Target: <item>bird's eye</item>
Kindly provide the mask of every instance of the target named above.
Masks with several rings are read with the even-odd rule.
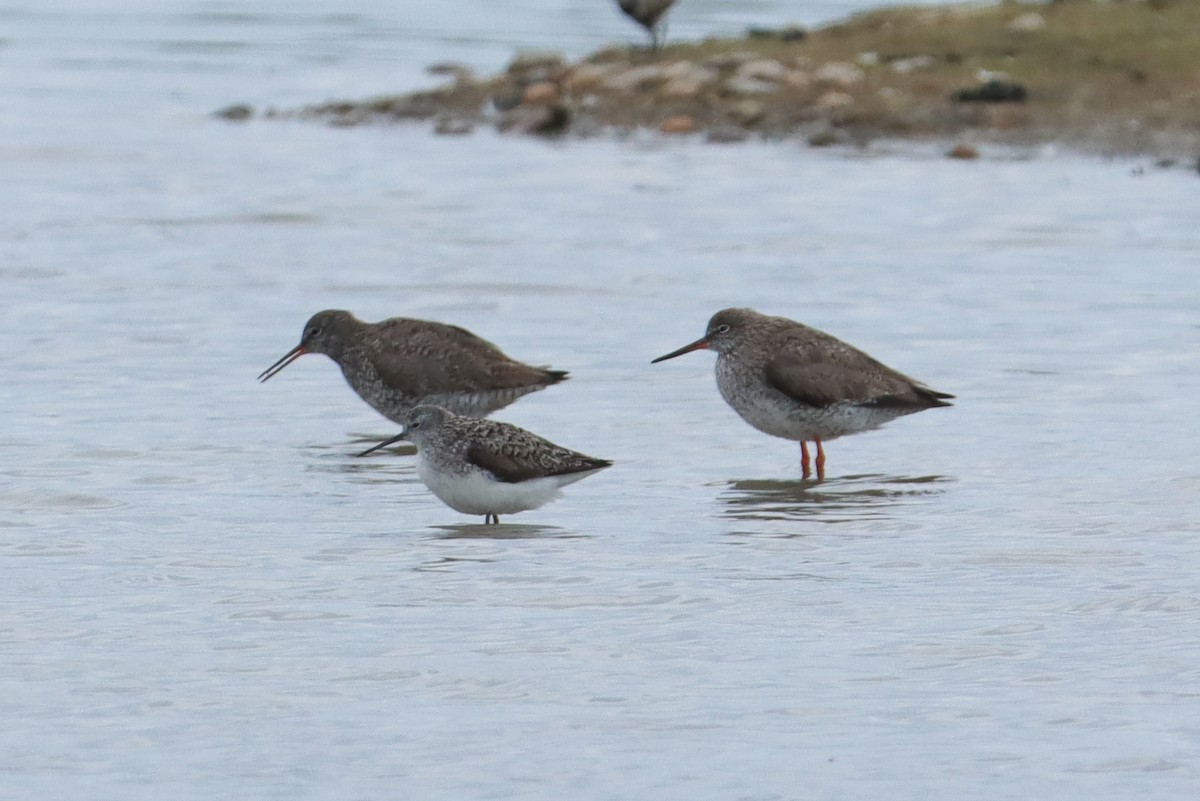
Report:
[[[715,330],[717,334],[724,334],[730,332],[730,326],[727,324],[722,324],[717,326]]]
[[[319,326],[315,326],[317,327],[310,328],[308,332],[308,337],[314,337],[320,335],[322,332],[322,328]]]

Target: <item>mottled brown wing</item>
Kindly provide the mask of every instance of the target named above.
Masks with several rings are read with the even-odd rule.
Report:
[[[499,480],[506,483],[517,483],[546,475],[537,465],[527,460],[523,460],[512,454],[507,454],[479,445],[472,445],[467,452],[468,461],[491,473]]]
[[[611,466],[611,461],[591,457],[556,445],[522,429],[515,432],[510,428],[502,441],[492,440],[472,444],[467,451],[468,461],[492,473],[498,480],[508,483],[517,483],[535,478],[576,473]],[[489,421],[479,421],[485,425],[500,425]]]
[[[368,357],[386,384],[411,395],[423,395],[446,392],[469,392],[516,388],[549,383],[563,379],[565,373],[530,366],[512,360],[493,344],[461,327],[428,321],[396,318],[379,323],[367,344]]]

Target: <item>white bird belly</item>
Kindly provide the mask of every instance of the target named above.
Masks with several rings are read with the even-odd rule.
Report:
[[[451,508],[462,513],[471,515],[508,514],[538,508],[559,496],[561,487],[582,479],[594,471],[536,478],[514,483],[500,482],[483,470],[475,469],[460,473],[439,470],[418,454],[417,473],[430,491]]]

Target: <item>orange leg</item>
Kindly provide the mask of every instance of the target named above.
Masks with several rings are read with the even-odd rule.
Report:
[[[806,441],[800,441],[801,455],[802,478],[805,479],[809,478],[811,474],[810,461],[810,457]]]
[[[825,469],[826,457],[821,440],[819,438],[815,440],[817,452],[815,461],[817,476],[818,480],[825,480]]]

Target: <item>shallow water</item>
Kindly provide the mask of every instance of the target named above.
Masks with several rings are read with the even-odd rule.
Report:
[[[581,3],[542,16],[529,0],[500,15],[478,2],[462,14],[402,4],[217,3],[21,5],[6,8],[0,97],[21,114],[0,115],[1,287],[0,563],[3,567],[0,774],[12,798],[963,798],[1192,798],[1197,779],[1200,461],[1190,420],[1200,382],[1195,175],[1044,150],[950,163],[934,148],[879,144],[865,151],[815,151],[793,143],[716,147],[686,140],[549,144],[489,135],[440,140],[421,127],[334,129],[298,123],[220,124],[206,114],[231,101],[285,105],[422,84],[421,65],[450,57],[493,69],[519,45],[558,45],[573,53],[638,35],[609,9]],[[518,358],[572,370],[572,380],[522,400],[497,416],[616,463],[548,506],[487,528],[440,505],[417,480],[410,456],[351,456],[395,428],[354,397],[330,361],[310,355],[264,386],[253,377],[294,344],[309,313],[345,307],[370,320],[399,313],[465,324]],[[899,420],[881,431],[830,443],[828,482],[798,481],[798,447],[751,431],[718,398],[709,353],[649,366],[650,359],[698,337],[713,310],[737,303],[793,317],[834,333],[959,399],[956,406]],[[670,30],[677,37],[796,17],[784,3],[683,2]]]

